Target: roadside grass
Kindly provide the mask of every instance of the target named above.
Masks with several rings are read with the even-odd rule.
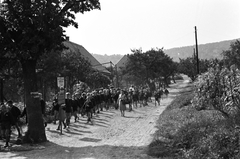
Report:
[[[182,92],[164,111],[160,116],[157,122],[157,130],[154,135],[154,138],[152,142],[148,147],[148,155],[156,157],[165,159],[170,158],[187,159],[210,158],[240,158],[240,147],[239,143],[240,139],[240,126],[239,128],[240,119],[235,118],[227,119],[222,116],[218,111],[212,110],[206,110],[198,111],[192,106],[191,101],[194,94],[192,90],[187,89],[187,90]]]

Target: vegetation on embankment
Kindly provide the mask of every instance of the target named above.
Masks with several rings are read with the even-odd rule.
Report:
[[[211,158],[240,158],[239,145],[240,130],[238,126],[240,122],[240,120],[235,118],[224,118],[220,112],[215,110],[203,110],[199,111],[193,106],[191,102],[193,98],[194,94],[193,90],[187,90],[182,92],[181,91],[181,95],[177,96],[175,100],[170,104],[160,116],[157,125],[158,129],[154,135],[154,139],[148,147],[148,155],[161,158],[182,158],[186,159]]]

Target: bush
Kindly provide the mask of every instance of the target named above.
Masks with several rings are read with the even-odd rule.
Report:
[[[240,150],[239,146],[240,136],[240,115],[233,116],[230,118],[225,118],[222,113],[217,110],[207,110],[197,111],[194,105],[190,104],[189,106],[189,102],[193,96],[193,92],[183,92],[183,94],[177,97],[169,106],[160,116],[156,127],[158,129],[154,135],[154,139],[152,143],[148,146],[148,155],[157,157],[168,158],[200,159],[205,158],[217,159],[220,158],[240,158]]]
[[[213,109],[217,110],[223,114],[226,118],[228,118],[235,115],[236,112],[240,112],[240,95],[239,97],[240,89],[240,78],[239,80],[240,73],[239,69],[234,66],[234,65],[229,68],[223,68],[217,65],[216,66],[209,68],[208,72],[204,73],[205,74],[200,75],[195,83],[195,96],[193,101],[194,105],[198,110],[209,109]]]
[[[155,135],[154,141],[149,145],[148,154],[157,157],[172,157],[179,156],[175,158],[190,158],[188,159],[197,158],[236,158],[239,154],[239,139],[240,133],[239,129],[236,129],[234,124],[233,124],[232,120],[226,120],[219,112],[215,111],[195,111],[191,108],[185,108],[183,109],[179,109],[180,115],[176,116],[173,112],[174,119],[173,117],[168,117],[158,130]],[[192,117],[187,116],[189,111]],[[167,123],[166,120],[170,120]]]
[[[203,125],[199,128],[194,127],[196,126],[191,126],[191,130],[195,129],[194,133],[190,133],[193,131],[188,131],[183,134],[179,134],[174,142],[179,144],[182,145],[182,143],[187,143],[191,146],[187,147],[182,147],[181,152],[183,157],[191,159],[194,158],[236,158],[239,154],[239,131],[237,130],[233,127],[229,127],[227,122],[221,121],[217,123],[217,124],[206,127],[206,125]],[[190,140],[189,139],[188,135],[191,135]],[[201,131],[202,128],[205,131]]]

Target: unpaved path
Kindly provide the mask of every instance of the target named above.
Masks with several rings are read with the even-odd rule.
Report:
[[[58,125],[50,124],[49,123],[46,129],[46,134],[49,141],[40,146],[35,146],[34,150],[29,151],[7,152],[0,152],[0,158],[12,158],[17,159],[34,158],[40,158],[49,159],[54,158],[59,159],[63,158],[92,159],[125,159],[123,158],[129,159],[136,158],[143,159],[152,158],[146,154],[146,148],[152,140],[152,136],[156,130],[155,125],[156,121],[165,108],[166,108],[178,93],[181,90],[187,85],[187,81],[180,81],[176,84],[172,84],[169,90],[170,92],[169,96],[164,98],[161,101],[161,106],[154,106],[154,102],[148,104],[148,106],[135,108],[133,112],[126,112],[126,117],[121,117],[120,112],[111,108],[109,111],[104,111],[93,117],[94,125],[86,124],[86,118],[81,118],[78,122],[74,123],[73,120],[69,130],[64,130],[62,136],[56,129]]]

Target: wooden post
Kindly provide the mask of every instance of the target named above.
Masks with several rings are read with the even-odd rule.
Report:
[[[198,52],[198,48],[197,35],[197,29],[195,25],[195,34],[196,48],[196,57],[197,61],[196,59],[197,63],[197,74],[201,73],[199,71],[199,61]]]

